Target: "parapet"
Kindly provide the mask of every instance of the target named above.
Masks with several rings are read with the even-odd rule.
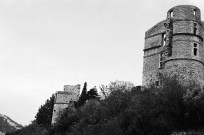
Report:
[[[72,101],[77,101],[79,97],[80,91],[80,86],[79,84],[74,86],[72,85],[64,85],[64,91],[57,91],[55,97],[55,104],[67,104]]]
[[[80,92],[80,85],[78,83],[77,85],[73,86],[75,85],[64,85],[64,92],[73,92],[79,94]]]
[[[174,20],[178,19],[179,20],[192,20],[201,21],[201,16],[200,9],[195,6],[189,5],[178,5],[180,6],[176,6],[170,9],[167,13],[167,18],[170,18]]]

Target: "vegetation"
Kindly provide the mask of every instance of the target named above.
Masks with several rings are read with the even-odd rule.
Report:
[[[79,98],[77,105],[79,107],[83,105],[84,105],[85,101],[86,103],[87,97],[87,84],[85,81],[82,92]]]
[[[37,124],[45,126],[50,126],[51,124],[53,110],[54,104],[54,94],[49,98],[51,99],[48,99],[44,105],[41,105],[41,106],[38,111],[38,112],[35,117],[36,118],[35,121]]]
[[[35,123],[33,123],[21,129],[16,131],[13,133],[8,133],[5,135],[48,135],[47,128],[45,128],[45,127]]]
[[[66,108],[57,122],[54,126],[46,127],[39,126],[39,124],[32,124],[21,131],[20,133],[14,133],[11,135],[23,135],[23,130],[27,130],[33,133],[35,128],[38,134],[49,135],[120,135],[167,135],[173,132],[180,131],[196,130],[204,127],[204,91],[194,84],[187,87],[184,87],[179,84],[176,77],[162,77],[161,87],[151,86],[148,88],[133,87],[130,89],[129,85],[127,87],[120,83],[121,88],[118,85],[104,86],[100,88],[104,90],[106,98],[99,100],[98,96],[90,96],[96,89],[89,92],[86,91],[86,83],[84,86],[83,90],[86,97],[82,105],[74,109],[70,107]]]

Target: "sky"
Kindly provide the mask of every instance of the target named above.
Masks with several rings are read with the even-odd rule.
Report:
[[[23,125],[28,125],[34,118],[39,108],[51,95],[57,91],[62,91],[64,85],[72,85],[81,84],[81,88],[86,81],[89,89],[95,86],[106,85],[112,81],[119,80],[132,82],[136,85],[142,85],[142,79],[143,53],[145,32],[160,21],[166,19],[167,11],[171,8],[178,5],[194,5],[201,9],[201,18],[203,18],[204,12],[204,0],[0,0],[0,113],[8,116],[15,121]]]

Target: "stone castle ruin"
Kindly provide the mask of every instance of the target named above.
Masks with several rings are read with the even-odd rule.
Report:
[[[157,86],[161,83],[157,74],[161,74],[165,73],[169,75],[177,75],[182,83],[187,84],[192,81],[193,81],[200,85],[200,86],[204,86],[204,50],[203,46],[204,28],[204,22],[201,21],[201,16],[200,9],[194,6],[188,5],[182,5],[171,8],[167,13],[167,18],[164,20],[158,23],[150,29],[145,33],[144,59],[143,64],[143,83],[142,81],[143,86],[147,86],[150,84],[154,84]]]
[[[52,120],[52,124],[56,123],[57,118],[59,117],[63,110],[69,106],[72,106],[76,100],[77,101],[78,101],[80,92],[80,86],[79,84],[74,86],[70,85],[65,85],[64,87],[64,91],[57,91],[55,95],[55,99],[53,111]]]
[[[198,84],[203,87],[204,85],[204,49],[203,45],[204,29],[204,23],[201,19],[200,9],[194,6],[188,5],[182,5],[171,8],[167,13],[167,18],[154,26],[145,33],[144,57],[143,64],[143,74],[142,85],[147,86],[151,84],[160,85],[160,81],[158,75],[159,74],[178,75],[179,79],[183,84],[187,84],[192,81],[196,82]],[[56,123],[56,119],[60,116],[62,110],[71,105],[73,105],[73,102],[79,100],[80,89],[80,85],[73,86],[69,85],[64,85],[64,91],[60,91],[56,92],[55,97],[55,102],[53,112],[52,120],[52,124]]]

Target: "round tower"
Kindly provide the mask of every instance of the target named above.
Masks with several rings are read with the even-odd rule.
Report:
[[[200,9],[194,6],[186,5],[180,5],[182,6],[177,6],[170,9],[167,14],[167,23],[163,24],[165,25],[166,32],[164,33],[166,36],[164,40],[165,44],[164,50],[163,51],[165,59],[163,65],[164,63],[164,71],[171,75],[175,75],[174,74],[178,75],[180,80],[185,84],[190,82],[193,81],[198,84],[203,85],[204,75],[204,60],[203,37],[203,28],[200,16]],[[170,33],[170,36],[167,35]]]
[[[153,83],[158,86],[160,81],[158,77],[158,73],[166,73],[171,76],[172,75],[177,75],[183,84],[185,85],[192,81],[204,87],[204,50],[203,46],[204,28],[204,22],[201,21],[200,9],[194,6],[188,5],[182,5],[171,8],[167,13],[167,18],[154,26],[145,33],[144,61],[143,62],[143,85],[146,86]]]

